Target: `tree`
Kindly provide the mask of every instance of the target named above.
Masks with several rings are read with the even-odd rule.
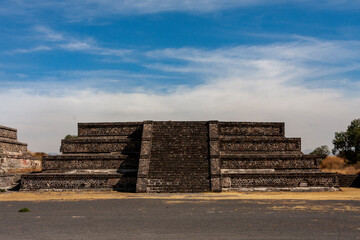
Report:
[[[330,156],[330,151],[328,146],[327,145],[323,145],[323,146],[318,147],[313,150],[310,154],[318,155],[322,157],[322,158],[326,158],[329,154]]]
[[[336,132],[335,135],[335,139],[333,140],[334,148],[332,151],[334,155],[338,155],[339,156],[347,159],[351,163],[355,163],[360,160],[360,118],[352,121],[345,132]]]

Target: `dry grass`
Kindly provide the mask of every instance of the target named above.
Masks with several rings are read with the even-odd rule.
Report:
[[[160,199],[166,201],[177,201],[172,203],[180,203],[185,200],[196,201],[200,201],[205,204],[212,201],[229,200],[312,200],[343,200],[360,201],[360,189],[354,188],[341,188],[342,191],[326,192],[244,192],[234,192],[212,193],[180,194],[153,194],[131,193],[123,193],[112,191],[84,191],[78,192],[74,191],[64,192],[51,192],[44,191],[26,192],[9,192],[0,194],[0,202],[5,201],[70,201],[89,200],[112,199]]]
[[[320,167],[324,172],[333,172],[343,174],[360,174],[360,162],[359,162],[355,164],[348,164],[347,160],[343,158],[335,156],[328,156],[321,162]]]
[[[49,155],[43,152],[34,152],[28,151],[28,153],[29,153],[34,157],[37,159],[42,160],[42,159],[44,156],[48,156]]]

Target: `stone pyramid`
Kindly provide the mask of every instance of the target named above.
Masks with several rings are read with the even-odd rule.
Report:
[[[43,173],[22,175],[21,188],[25,190],[113,189],[120,191],[141,192],[207,192],[263,190],[276,191],[280,190],[291,191],[313,191],[336,190],[339,182],[337,174],[325,173],[320,172],[319,165],[321,160],[318,156],[306,155],[301,152],[301,138],[285,138],[284,123],[262,122],[230,122],[208,121],[146,121],[140,122],[92,123],[78,123],[78,138],[61,140],[61,155],[45,157],[43,161]]]

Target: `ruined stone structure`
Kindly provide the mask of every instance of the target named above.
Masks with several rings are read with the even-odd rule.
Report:
[[[78,138],[62,140],[61,147],[61,155],[45,157],[43,161],[43,173],[22,175],[22,190],[52,189],[115,189],[121,191],[152,192],[191,192],[261,190],[335,190],[339,183],[338,175],[329,173],[321,173],[318,168],[321,159],[317,156],[311,155],[304,155],[301,151],[301,138],[285,138],[284,123],[272,123],[200,121],[193,122],[177,121],[143,121],[145,122],[113,123],[78,123]]]
[[[32,157],[32,155],[27,152],[27,144],[23,143],[17,141],[17,130],[15,129],[3,126],[0,125],[0,188],[8,188],[15,184],[16,178],[17,180],[16,174],[37,171],[41,171],[41,161]]]

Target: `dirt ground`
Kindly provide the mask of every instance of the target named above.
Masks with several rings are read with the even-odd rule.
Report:
[[[342,191],[328,192],[234,192],[212,193],[173,194],[161,194],[125,193],[113,191],[66,191],[58,192],[48,191],[26,192],[0,192],[0,201],[66,201],[89,200],[123,199],[146,199],[183,200],[203,200],[205,201],[246,199],[267,200],[343,200],[360,201],[360,189],[356,188],[341,188]]]

